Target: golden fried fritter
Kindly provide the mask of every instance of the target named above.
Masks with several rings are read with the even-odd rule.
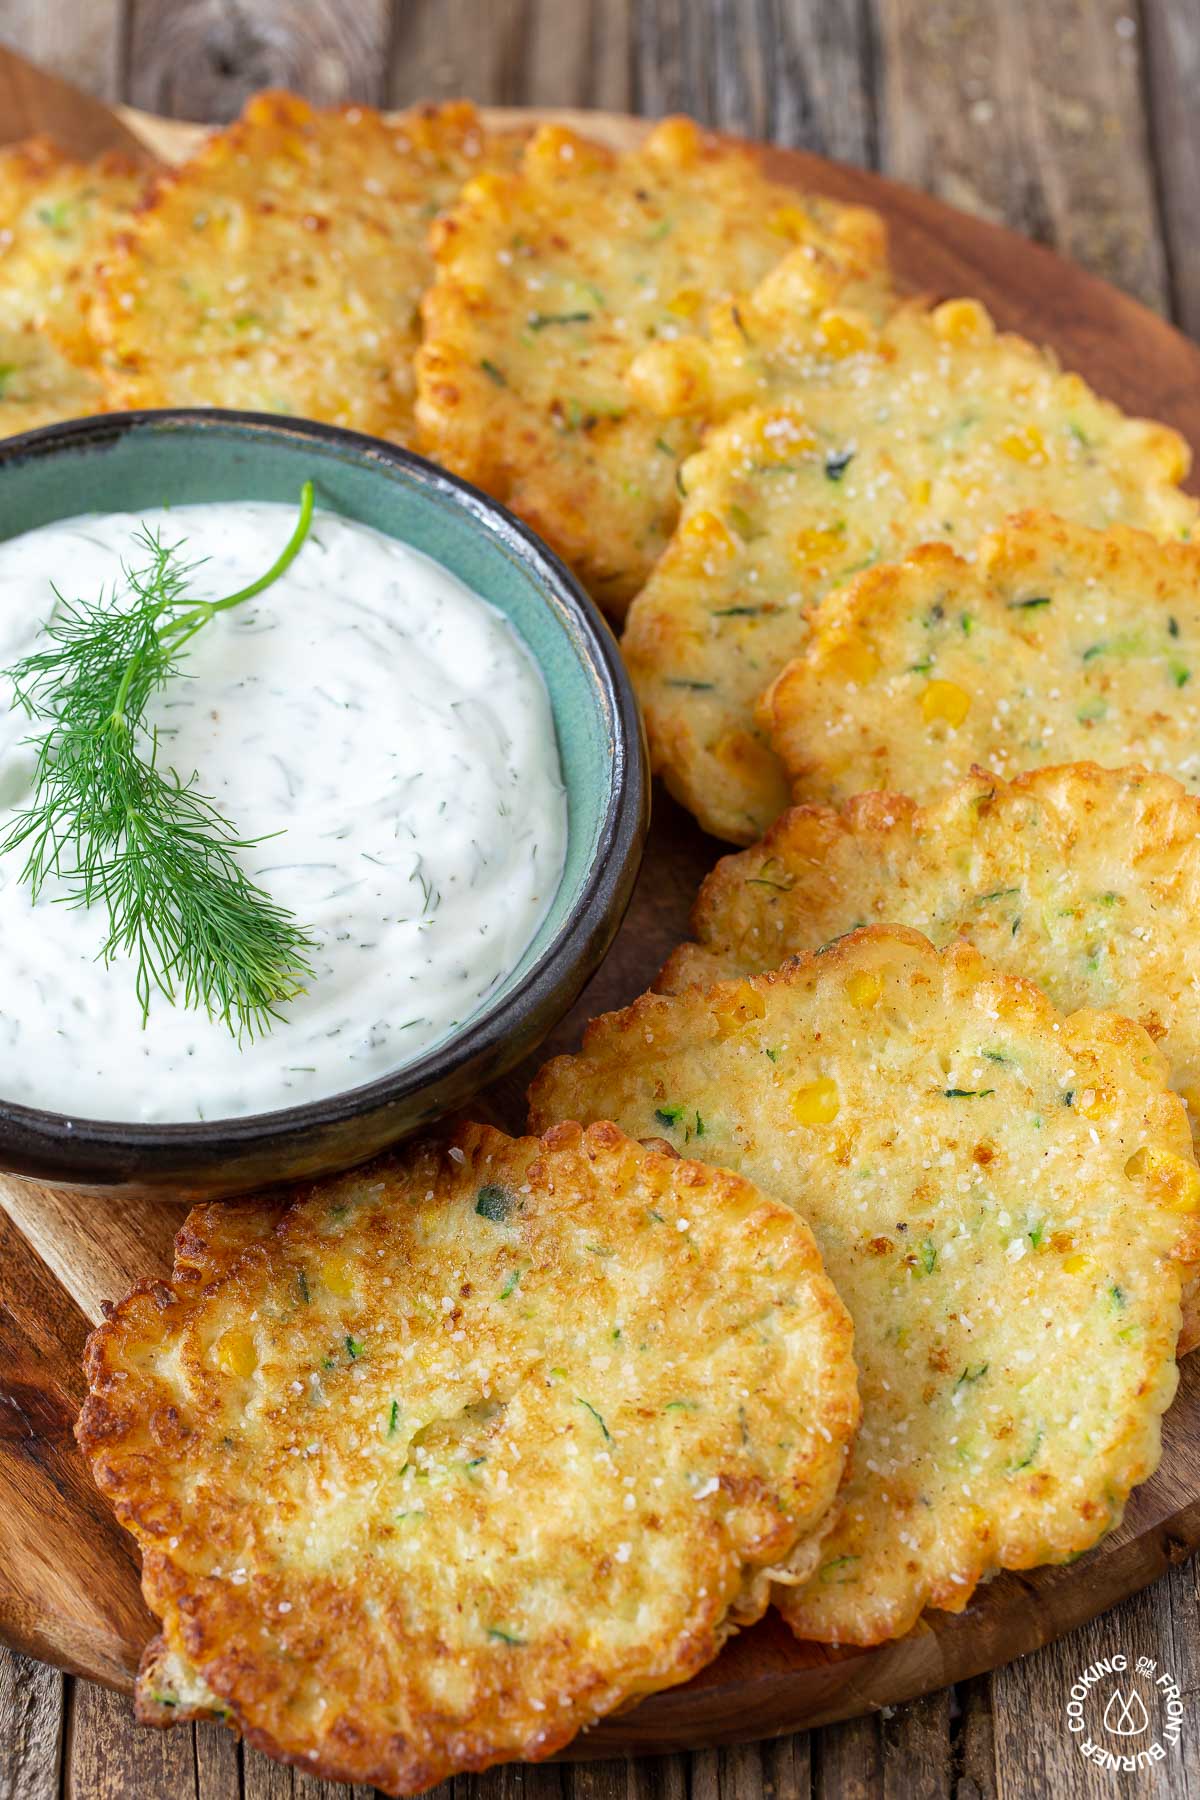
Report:
[[[531,139],[517,171],[474,180],[435,232],[437,277],[424,302],[425,342],[418,359],[418,414],[425,451],[511,506],[565,556],[604,607],[618,616],[641,586],[668,537],[678,508],[678,463],[698,442],[694,423],[658,421],[626,385],[631,362],[645,345],[702,325],[726,297],[754,284],[797,242],[837,269],[870,270],[884,264],[883,226],[876,214],[813,199],[767,180],[749,153],[702,135],[689,120],[662,121],[637,148],[619,154],[556,125],[545,125]]]
[[[850,1327],[805,1226],[741,1178],[634,1145],[610,1125],[564,1126],[539,1139],[511,1140],[483,1125],[301,1192],[295,1200],[198,1207],[179,1236],[173,1281],[139,1286],[89,1341],[90,1390],[77,1433],[99,1483],[143,1551],[143,1589],[164,1630],[142,1663],[138,1711],[150,1723],[219,1712],[255,1744],[314,1773],[410,1793],[459,1770],[550,1754],[582,1727],[637,1696],[684,1680],[714,1655],[733,1624],[763,1611],[772,1574],[813,1569],[859,1414]]]
[[[767,970],[868,924],[897,923],[918,929],[938,947],[963,937],[1001,969],[1034,980],[1059,1009],[1113,1008],[1139,1021],[1168,1057],[1172,1084],[1200,1119],[1200,960],[1200,801],[1167,776],[1079,763],[1030,772],[1009,783],[980,769],[924,807],[896,793],[858,794],[840,810],[801,805],[784,814],[758,845],[722,860],[703,884],[691,917],[696,940],[675,951],[655,985],[664,993]]]
[[[795,798],[839,802],[869,788],[889,789],[922,801],[978,765],[1004,777],[1053,761],[1088,759],[1112,768],[1135,764],[1172,775],[1190,789],[1200,788],[1200,545],[1163,545],[1146,534],[1119,527],[1097,533],[1041,513],[1028,513],[985,537],[972,564],[942,545],[922,547],[904,562],[871,571],[825,601],[815,613],[809,646],[763,696],[759,715],[794,783]]]
[[[114,406],[227,405],[320,418],[405,442],[412,435],[413,357],[419,335],[418,302],[432,269],[426,238],[434,216],[498,147],[488,142],[473,108],[463,103],[428,109],[392,122],[363,106],[317,111],[292,95],[268,92],[251,99],[241,120],[208,140],[190,164],[165,176],[104,271],[96,318],[110,400]]]
[[[864,1414],[838,1521],[809,1583],[776,1591],[777,1602],[800,1637],[869,1645],[907,1631],[927,1605],[958,1611],[989,1572],[1068,1559],[1091,1545],[1119,1519],[1127,1494],[1158,1462],[1161,1416],[1174,1392],[1182,1274],[1200,1255],[1200,1181],[1182,1102],[1167,1090],[1166,1061],[1138,1025],[1105,1011],[1060,1015],[1033,985],[998,972],[962,942],[939,952],[910,930],[872,926],[776,972],[672,996],[650,996],[589,1026],[581,1055],[549,1063],[531,1090],[532,1119],[540,1129],[559,1117],[613,1119],[633,1136],[656,1135],[751,1177],[806,1216],[853,1321]]]
[[[127,219],[143,182],[131,164],[113,154],[85,164],[68,157],[47,138],[36,138],[0,152],[0,437],[66,418],[103,410],[104,393],[91,369],[95,352],[87,327],[95,261],[119,224]]]
[[[771,404],[742,412],[715,429],[681,473],[687,496],[680,523],[660,563],[630,610],[623,648],[644,708],[654,761],[672,790],[710,832],[740,842],[753,842],[788,802],[787,782],[753,715],[757,696],[808,642],[810,607],[857,571],[939,538],[972,549],[981,533],[1021,506],[1039,505],[1093,527],[1123,520],[1170,539],[1191,532],[1200,510],[1176,485],[1188,468],[1188,451],[1178,435],[1162,426],[1127,418],[1027,343],[995,332],[985,312],[973,302],[953,301],[930,312],[905,304],[876,332],[864,315],[837,345],[845,354],[812,366]]]

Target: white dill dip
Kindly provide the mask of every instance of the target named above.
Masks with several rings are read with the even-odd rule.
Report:
[[[522,958],[554,897],[565,861],[567,807],[549,698],[535,661],[505,618],[438,564],[368,527],[318,512],[302,550],[281,578],[250,601],[216,616],[186,647],[177,673],[151,701],[146,723],[159,731],[159,764],[196,783],[244,839],[281,834],[237,855],[246,872],[314,938],[313,978],[268,1033],[237,1043],[226,1025],[155,993],[144,1028],[132,960],[97,960],[108,929],[105,910],[55,904],[66,888],[48,879],[35,906],[22,874],[24,848],[0,856],[0,1098],[84,1118],[148,1122],[226,1118],[293,1106],[360,1085],[411,1062],[473,1016]],[[78,517],[0,543],[0,669],[35,649],[58,588],[69,601],[125,588],[121,565],[146,562],[134,539],[143,525],[200,566],[187,584],[190,597],[212,600],[254,581],[286,545],[297,519],[294,506],[224,501],[141,514]],[[32,794],[31,724],[0,695],[0,833]]]

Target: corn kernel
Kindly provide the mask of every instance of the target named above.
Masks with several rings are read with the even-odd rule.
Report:
[[[830,310],[823,314],[818,324],[817,334],[823,348],[830,356],[840,359],[853,355],[867,348],[871,341],[870,327],[859,317],[851,313]]]
[[[969,344],[988,341],[994,336],[994,326],[985,308],[975,301],[966,299],[949,300],[933,310],[931,317],[936,334],[944,341],[959,344]]]
[[[845,545],[844,533],[834,528],[814,528],[801,529],[794,537],[792,547],[794,559],[805,568],[822,562]]]
[[[773,231],[796,241],[809,237],[812,231],[812,222],[809,214],[801,205],[790,203],[777,207],[768,217],[768,227]]]
[[[573,155],[576,149],[584,147],[578,135],[567,126],[551,122],[543,125],[535,132],[526,147],[526,155],[531,159],[555,160],[564,154]]]
[[[688,415],[706,411],[712,392],[712,367],[707,345],[688,341],[651,343],[638,353],[626,372],[626,385],[635,400],[659,417],[668,418]]]
[[[321,1268],[321,1280],[328,1291],[338,1298],[350,1298],[354,1291],[354,1282],[351,1264],[346,1255],[337,1254],[326,1257]]]
[[[781,411],[774,411],[759,417],[754,426],[755,447],[762,461],[786,462],[815,448],[816,440],[812,430],[796,415]]]
[[[686,519],[681,526],[681,536],[688,542],[706,549],[732,553],[736,547],[733,537],[717,514],[709,510],[701,509]]]
[[[1086,1253],[1076,1252],[1065,1257],[1062,1264],[1063,1271],[1070,1275],[1084,1275],[1093,1273],[1097,1266],[1095,1259]]]
[[[276,139],[273,154],[277,156],[285,156],[295,163],[308,164],[310,156],[310,148],[305,139],[297,133],[291,132]]]
[[[1151,424],[1146,427],[1146,449],[1157,459],[1159,472],[1162,478],[1172,483],[1182,482],[1190,471],[1191,457],[1187,444],[1180,435],[1169,427]]]
[[[677,291],[667,302],[667,310],[674,316],[685,319],[692,319],[703,305],[703,296],[697,288],[684,288]]]
[[[1200,1171],[1190,1159],[1172,1152],[1152,1147],[1143,1147],[1133,1154],[1125,1164],[1125,1174],[1132,1179],[1144,1179],[1150,1196],[1160,1205],[1172,1212],[1189,1213],[1200,1211]]]
[[[565,125],[547,124],[538,128],[528,142],[524,155],[523,169],[535,175],[541,169],[551,181],[557,179],[566,167],[574,174],[585,174],[607,170],[612,165],[613,153],[597,141],[583,137]]]
[[[959,1523],[981,1542],[988,1542],[992,1535],[992,1517],[983,1507],[973,1503],[959,1509]]]
[[[1033,467],[1044,467],[1048,460],[1044,436],[1036,424],[1028,424],[1003,435],[999,441],[999,448],[1012,459]]]
[[[1188,477],[1191,467],[1191,453],[1185,440],[1177,434],[1172,434],[1173,442],[1163,447],[1162,478],[1174,484],[1181,483]]]
[[[720,764],[729,770],[760,780],[779,779],[779,766],[777,760],[767,746],[744,730],[735,730],[724,733],[713,745],[713,755]]]
[[[852,1006],[860,1010],[865,1010],[876,1005],[882,995],[884,985],[882,976],[877,971],[857,971],[846,980],[845,989],[846,995]]]
[[[833,673],[857,685],[863,685],[874,677],[879,668],[879,659],[869,645],[856,638],[845,637],[832,646],[824,656],[824,666]]]
[[[719,1039],[724,1039],[750,1022],[762,1018],[765,1014],[765,1000],[748,982],[739,982],[732,993],[723,994],[714,1007],[714,1015],[717,1025]]]
[[[798,1089],[792,1095],[790,1105],[792,1116],[800,1123],[807,1126],[816,1126],[830,1123],[837,1115],[840,1108],[840,1099],[836,1083],[830,1077],[822,1077],[816,1081]]]
[[[970,709],[971,697],[964,689],[955,683],[946,680],[934,679],[929,682],[922,692],[920,702],[923,715],[927,723],[943,721],[956,728],[963,723]]]
[[[838,241],[846,247],[857,251],[867,263],[883,265],[887,259],[887,229],[880,215],[869,207],[841,206],[834,228]]]
[[[654,128],[645,140],[644,149],[647,155],[680,166],[689,166],[698,159],[702,146],[701,132],[694,122],[687,118],[675,116],[664,119]]]
[[[502,200],[507,193],[509,185],[505,177],[495,172],[481,171],[467,181],[462,190],[460,198],[470,205],[485,208],[491,208]]]
[[[810,316],[829,305],[838,291],[838,267],[813,246],[807,244],[788,253],[764,279],[756,291],[754,301],[756,311],[769,314]]]
[[[284,124],[299,126],[311,122],[316,116],[308,103],[293,94],[271,91],[252,97],[247,103],[244,110],[244,118],[249,123],[268,126]]]
[[[239,1378],[247,1378],[253,1373],[257,1365],[257,1356],[254,1341],[250,1333],[244,1329],[232,1328],[221,1335],[214,1347],[215,1359],[219,1367],[227,1373]]]

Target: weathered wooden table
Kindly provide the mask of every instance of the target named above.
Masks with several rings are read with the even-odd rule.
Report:
[[[351,97],[384,104],[462,94],[497,104],[590,106],[651,113],[680,109],[727,128],[870,165],[1045,240],[1200,334],[1200,0],[324,0],[0,0],[0,39],[99,95],[195,120],[229,118],[254,87],[286,83],[322,102]],[[455,1783],[456,1800],[610,1800],[861,1800],[878,1795],[913,1800],[1060,1799],[1124,1792],[1157,1797],[1200,1796],[1200,1619],[1197,1564],[1180,1563],[1160,1584],[1076,1634],[1018,1664],[897,1711],[775,1743],[636,1763],[509,1769]],[[351,1791],[292,1775],[209,1727],[157,1735],[134,1731],[126,1701],[0,1651],[0,1800],[328,1800]],[[1081,1669],[1118,1649],[1174,1671],[1185,1700],[1183,1744],[1150,1774],[1108,1774],[1082,1761],[1065,1725],[1069,1689]]]

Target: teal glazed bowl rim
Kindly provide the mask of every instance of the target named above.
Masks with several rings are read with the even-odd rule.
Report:
[[[146,497],[131,495],[128,508],[209,498],[216,457],[222,469],[245,467],[248,489],[223,498],[275,499],[263,469],[293,463],[294,492],[310,473],[323,503],[343,512],[337,495],[392,490],[397,511],[427,509],[431,537],[439,520],[460,533],[459,561],[503,568],[535,591],[520,607],[547,607],[559,676],[525,635],[550,691],[570,799],[569,840],[577,830],[571,767],[580,731],[587,742],[583,775],[608,781],[600,800],[588,794],[590,840],[565,912],[493,998],[464,1027],[403,1068],[337,1094],[277,1110],[212,1121],[148,1123],[81,1119],[0,1099],[0,1170],[47,1183],[111,1194],[154,1195],[186,1201],[239,1193],[351,1167],[454,1110],[533,1050],[568,1009],[611,946],[633,892],[650,817],[648,761],[639,710],[613,634],[569,570],[526,526],[483,492],[408,450],[333,425],[242,411],[174,409],[110,414],[53,425],[0,442],[0,536],[5,536],[4,484],[22,482],[48,497],[31,512],[23,506],[17,531],[88,509],[86,474],[103,468],[102,458],[147,452]],[[163,494],[161,487],[182,451],[197,474],[183,493]],[[583,694],[591,713],[566,738],[560,709]],[[553,918],[580,851],[576,841],[551,912]],[[483,598],[508,608],[482,586]],[[561,692],[565,666],[572,692]]]

